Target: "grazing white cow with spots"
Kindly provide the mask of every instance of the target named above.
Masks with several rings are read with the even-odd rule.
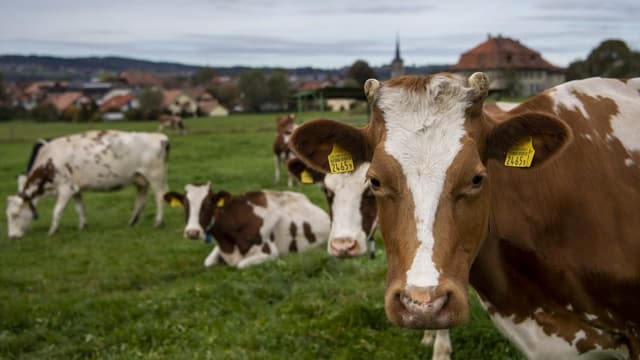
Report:
[[[18,194],[8,197],[6,213],[10,238],[21,238],[37,214],[36,205],[43,196],[57,195],[49,236],[56,232],[64,209],[69,200],[73,198],[78,216],[80,229],[84,228],[86,221],[81,193],[86,190],[107,191],[118,189],[133,183],[138,189],[134,210],[129,225],[135,224],[145,204],[148,188],[154,190],[156,201],[156,214],[155,225],[160,226],[163,218],[163,205],[162,196],[167,190],[167,159],[169,147],[168,137],[160,133],[104,131],[93,131],[61,137],[35,146],[26,175],[19,178]]]
[[[293,156],[288,146],[288,142],[291,135],[297,126],[295,123],[295,114],[281,115],[276,120],[276,136],[273,145],[274,156],[275,176],[275,181],[277,184],[280,180],[280,172],[281,164],[284,163]],[[290,174],[288,174],[288,187],[292,188],[292,179]]]
[[[257,191],[236,195],[223,191],[213,192],[209,182],[201,185],[191,184],[185,185],[185,193],[169,192],[164,197],[167,202],[180,204],[184,207],[186,220],[184,236],[189,239],[201,239],[211,235],[218,243],[204,263],[207,267],[217,263],[221,257],[228,265],[239,268],[244,268],[277,258],[292,252],[301,252],[324,244],[328,237],[330,226],[329,216],[320,208],[316,206],[303,194],[291,192]]]
[[[166,128],[177,130],[181,134],[186,134],[187,130],[181,117],[177,115],[170,115],[164,114],[159,116],[159,120],[158,131],[162,131]]]
[[[367,175],[377,201],[379,220],[388,260],[385,306],[388,318],[402,326],[416,328],[446,328],[460,324],[469,317],[467,284],[473,285],[497,327],[530,359],[607,358],[640,358],[640,312],[636,303],[640,292],[640,123],[640,78],[625,80],[595,78],[565,83],[540,94],[498,117],[482,109],[489,82],[485,74],[476,73],[467,80],[447,73],[423,77],[402,77],[383,82],[368,80],[364,88],[373,110],[369,124],[361,129],[337,122],[319,121],[303,124],[292,137],[289,145],[298,156],[321,172],[329,172],[329,154],[337,143],[355,165],[371,162]]]

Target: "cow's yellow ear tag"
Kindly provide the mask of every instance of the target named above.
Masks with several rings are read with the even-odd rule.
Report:
[[[508,167],[531,167],[535,152],[532,142],[532,137],[529,136],[525,138],[517,144],[508,150],[504,165]]]
[[[220,198],[217,202],[217,207],[224,207],[225,203],[225,199],[224,198]]]
[[[311,174],[308,170],[306,170],[306,169],[302,171],[300,175],[300,179],[302,184],[313,184],[314,182],[313,178]]]
[[[170,206],[173,207],[178,207],[182,206],[182,203],[176,198],[171,198],[170,202]]]
[[[330,172],[334,174],[339,173],[350,172],[354,170],[354,165],[351,154],[347,151],[342,148],[337,144],[334,144],[331,152],[328,156],[328,161],[330,168]]]

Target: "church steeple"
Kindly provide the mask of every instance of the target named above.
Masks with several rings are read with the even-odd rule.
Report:
[[[404,73],[403,61],[400,55],[400,46],[399,35],[396,35],[396,43],[395,56],[391,64],[391,78],[396,78],[394,77],[402,76]]]

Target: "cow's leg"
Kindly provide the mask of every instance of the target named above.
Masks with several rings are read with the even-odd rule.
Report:
[[[209,267],[213,265],[218,264],[220,260],[220,251],[218,246],[214,246],[213,250],[212,251],[207,257],[204,262],[204,267]]]
[[[421,343],[426,346],[430,346],[433,343],[435,335],[435,331],[431,330],[425,330],[423,334],[423,339],[422,337]]]
[[[274,155],[275,177],[275,181],[277,184],[280,180],[280,158],[278,154],[276,154]]]
[[[241,269],[246,268],[250,266],[256,265],[267,261],[272,260],[277,258],[277,254],[266,254],[262,252],[258,252],[243,259],[238,263],[237,268]]]
[[[445,329],[436,331],[435,342],[434,341],[432,360],[449,360],[452,350],[451,342],[450,341],[449,330]]]
[[[78,226],[80,230],[84,229],[86,225],[86,218],[84,206],[81,193],[76,193],[73,197],[75,209],[78,217],[78,222],[79,220]]]
[[[74,194],[73,192],[67,189],[59,189],[56,203],[54,207],[52,218],[52,222],[50,227],[49,234],[51,236],[57,231],[62,214],[68,202]]]
[[[144,182],[140,181],[136,181],[135,184],[137,192],[133,213],[131,218],[129,221],[129,225],[132,226],[136,224],[143,209],[146,203],[147,198],[148,188],[149,186],[145,179]]]
[[[168,190],[168,185],[165,180],[160,181],[149,181],[154,194],[156,205],[156,215],[154,225],[154,227],[160,227],[163,223],[163,209],[164,201],[163,196]]]

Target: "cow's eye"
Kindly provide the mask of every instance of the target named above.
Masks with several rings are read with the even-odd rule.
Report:
[[[478,174],[474,176],[473,177],[471,181],[471,185],[476,188],[477,188],[481,187],[483,183],[485,178],[484,174]]]
[[[380,190],[381,186],[381,185],[380,181],[376,178],[370,178],[369,182],[372,189],[372,190],[376,191]]]

